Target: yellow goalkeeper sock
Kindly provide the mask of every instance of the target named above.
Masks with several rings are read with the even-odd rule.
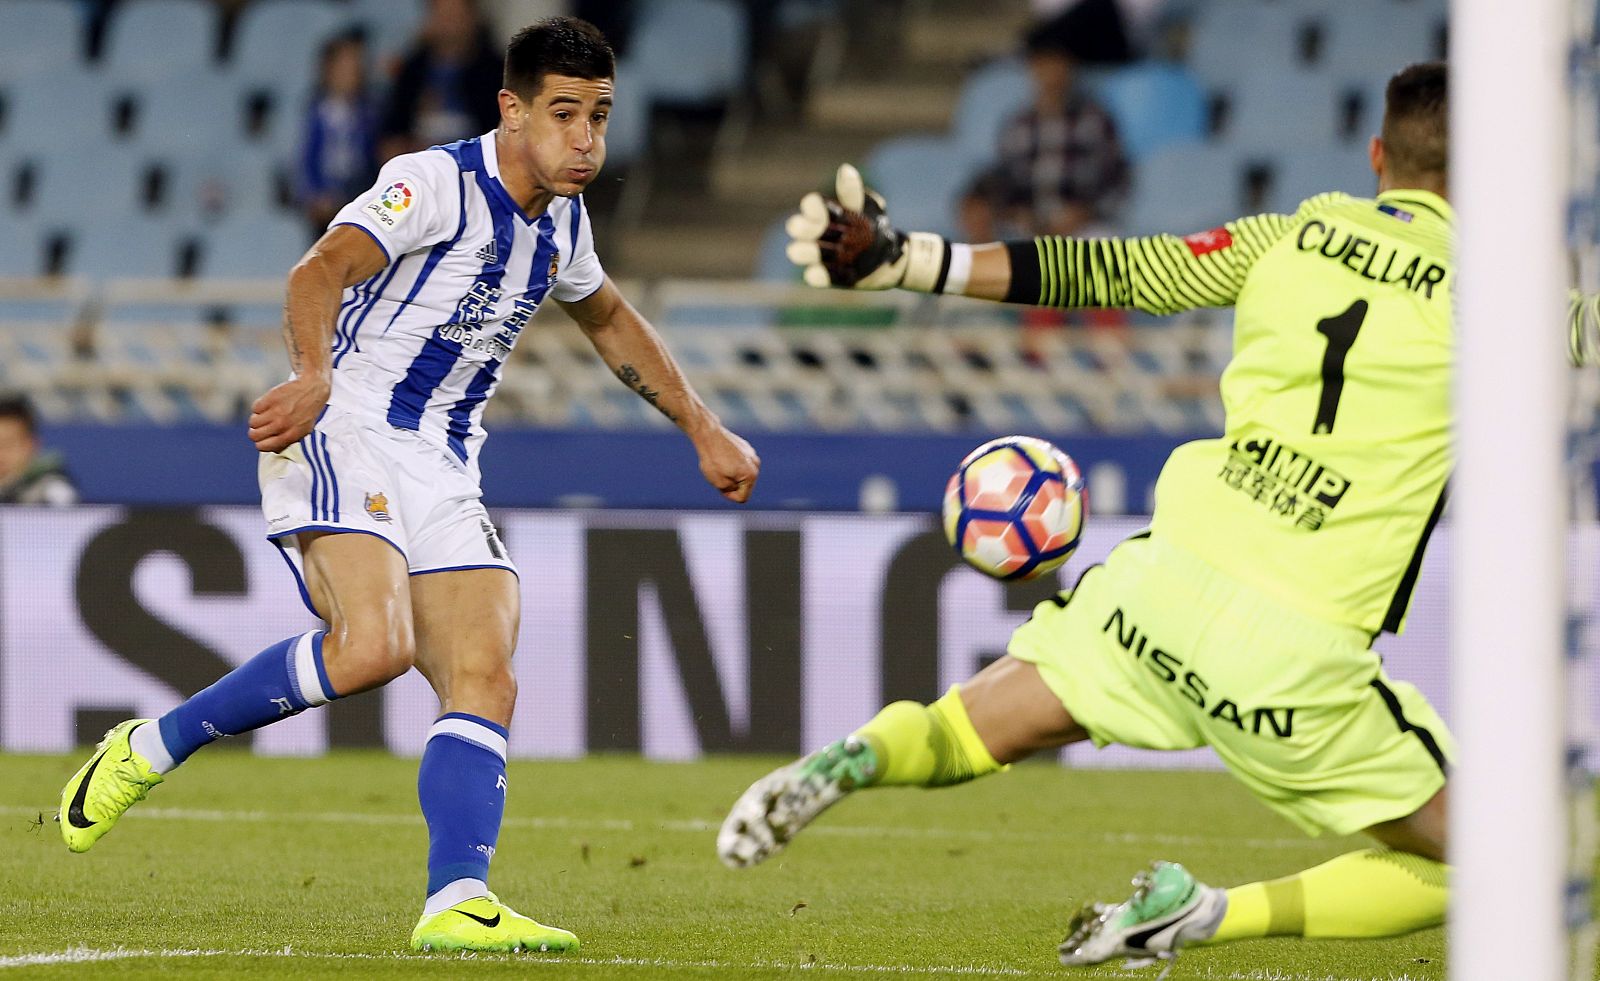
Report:
[[[927,706],[911,701],[891,703],[852,735],[871,746],[877,758],[879,775],[874,785],[940,787],[961,783],[1003,769],[992,757],[971,723],[959,694],[959,686],[952,686],[944,696]]]
[[[1247,884],[1227,890],[1227,911],[1215,935],[1205,943],[1278,935],[1330,938],[1368,938],[1392,936],[1443,924],[1448,904],[1448,866],[1414,854],[1382,849],[1371,849],[1345,854],[1299,874],[1272,881]]]

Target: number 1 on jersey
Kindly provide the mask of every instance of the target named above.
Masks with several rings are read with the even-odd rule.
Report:
[[[1344,383],[1344,367],[1347,354],[1356,339],[1368,310],[1367,300],[1357,300],[1345,311],[1335,316],[1321,320],[1316,329],[1327,338],[1327,347],[1321,367],[1322,387],[1312,434],[1332,433]]]

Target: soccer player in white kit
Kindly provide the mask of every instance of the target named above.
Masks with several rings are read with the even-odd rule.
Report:
[[[430,835],[427,901],[410,943],[417,949],[571,950],[579,944],[574,935],[517,913],[492,895],[486,883],[504,808],[506,738],[517,691],[511,664],[520,613],[515,570],[480,501],[478,455],[485,439],[481,416],[521,331],[547,296],[562,304],[618,378],[678,424],[691,439],[707,482],[733,502],[748,500],[760,462],[747,442],[724,427],[694,393],[654,330],[622,297],[600,267],[581,193],[603,165],[614,74],[614,54],[592,24],[555,17],[522,30],[507,47],[500,127],[481,137],[394,158],[370,192],[345,207],[289,276],[285,331],[294,375],[255,402],[248,431],[257,448],[267,533],[289,559],[307,604],[328,626],[275,644],[153,723],[133,719],[116,726],[63,791],[58,819],[69,848],[84,852],[171,770],[202,745],[392,681],[415,665],[433,686],[442,704],[421,761],[417,790]]]

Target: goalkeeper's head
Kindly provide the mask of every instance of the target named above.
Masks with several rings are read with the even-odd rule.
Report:
[[[540,189],[568,198],[582,192],[598,173],[604,161],[606,124],[612,107],[615,64],[613,51],[599,30],[587,21],[571,17],[552,17],[525,28],[512,38],[505,54],[503,88],[499,93],[501,149],[516,155],[519,168],[525,168]]]
[[[1380,190],[1407,188],[1428,190],[1446,196],[1448,180],[1448,85],[1447,68],[1444,62],[1434,61],[1410,65],[1392,77],[1387,85],[1385,112],[1380,135],[1372,139],[1370,150],[1373,169],[1378,176]]]

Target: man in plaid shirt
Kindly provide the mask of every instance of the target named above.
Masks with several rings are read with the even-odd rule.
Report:
[[[1112,120],[1105,110],[1074,84],[1077,60],[1068,39],[1044,26],[1031,32],[1027,40],[1028,63],[1035,85],[1035,103],[1008,123],[1000,138],[998,162],[977,180],[964,201],[962,218],[971,240],[981,241],[1007,235],[1082,235],[1095,232],[1113,218],[1127,191],[1128,167]]]

